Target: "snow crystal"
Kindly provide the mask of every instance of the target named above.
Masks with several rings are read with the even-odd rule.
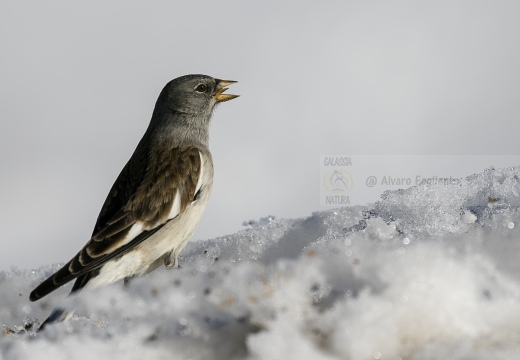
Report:
[[[305,219],[285,220],[271,216],[246,223],[244,231],[217,239],[189,243],[180,261],[183,268],[175,270],[159,270],[143,278],[133,279],[126,287],[120,283],[65,299],[69,286],[34,304],[27,301],[30,290],[58,267],[54,265],[34,270],[13,269],[0,273],[0,322],[4,327],[0,343],[0,357],[4,359],[91,359],[95,357],[121,359],[161,358],[176,359],[412,359],[416,360],[451,359],[520,359],[520,229],[515,225],[520,219],[520,168],[491,169],[450,184],[424,184],[404,190],[385,192],[378,203],[319,212]],[[39,334],[34,331],[54,307],[59,305],[77,309],[71,320],[52,325]]]

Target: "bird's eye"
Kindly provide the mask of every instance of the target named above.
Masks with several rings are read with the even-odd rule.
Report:
[[[207,86],[203,84],[199,84],[195,90],[198,92],[203,93],[206,91],[207,87]]]

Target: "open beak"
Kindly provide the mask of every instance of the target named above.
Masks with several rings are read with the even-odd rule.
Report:
[[[239,95],[228,94],[224,94],[225,91],[229,89],[226,87],[232,84],[237,82],[236,81],[224,80],[218,80],[217,88],[213,96],[218,102],[223,102],[231,100],[237,97],[239,97]]]

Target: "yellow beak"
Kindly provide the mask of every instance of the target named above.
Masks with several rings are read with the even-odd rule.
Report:
[[[217,88],[215,94],[214,92],[213,97],[219,102],[223,102],[231,100],[237,97],[239,97],[239,95],[227,94],[222,94],[227,90],[229,89],[226,87],[232,84],[237,82],[236,81],[224,80],[218,80]]]

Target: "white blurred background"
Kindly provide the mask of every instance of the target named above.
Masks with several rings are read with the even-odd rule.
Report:
[[[75,3],[68,1],[0,1],[0,226],[3,230],[0,268],[28,268],[67,261],[86,243],[108,191],[147,127],[158,93],[169,80],[185,74],[198,73],[239,81],[230,91],[242,97],[220,106],[213,117],[211,146],[216,171],[212,198],[194,239],[206,239],[238,231],[244,221],[270,215],[281,217],[304,217],[320,209],[320,155],[459,155],[471,155],[471,161],[438,162],[430,172],[439,176],[468,175],[491,166],[520,165],[518,143],[520,108],[520,4],[516,1],[327,1],[237,1],[147,2],[122,0]],[[403,161],[398,165],[412,173],[414,164]]]

